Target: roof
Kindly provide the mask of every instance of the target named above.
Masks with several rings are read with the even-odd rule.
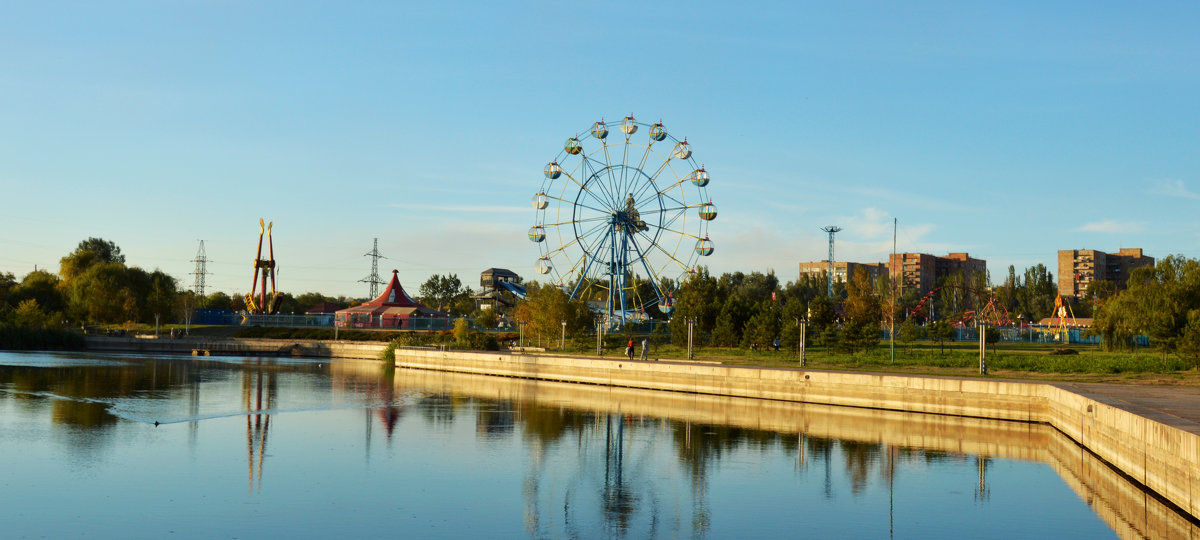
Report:
[[[304,312],[308,314],[319,314],[334,313],[340,309],[340,305],[335,303],[327,302],[320,302]]]
[[[398,270],[393,270],[393,276],[385,290],[376,298],[357,306],[340,310],[336,313],[369,313],[378,315],[385,313],[406,315],[416,312],[431,315],[439,315],[443,312],[428,308],[408,295],[398,280]]]
[[[481,275],[505,276],[518,277],[520,276],[512,271],[507,269],[499,268],[490,268],[483,271]]]

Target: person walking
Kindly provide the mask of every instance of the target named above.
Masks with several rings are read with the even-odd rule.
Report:
[[[645,361],[647,360],[648,350],[648,338],[644,338],[641,342],[641,351],[640,360]]]
[[[633,360],[634,348],[634,341],[632,337],[631,337],[628,342],[626,350],[627,357],[631,361]]]

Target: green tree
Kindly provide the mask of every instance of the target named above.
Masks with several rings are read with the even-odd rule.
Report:
[[[64,281],[68,283],[94,265],[108,263],[125,263],[125,258],[118,246],[113,242],[94,237],[90,237],[79,243],[74,251],[60,260],[60,275]]]
[[[438,309],[450,310],[456,299],[463,295],[469,296],[469,292],[465,291],[461,282],[456,274],[438,275],[434,274],[420,286],[419,292],[422,303]]]
[[[944,353],[944,345],[946,341],[951,339],[955,333],[955,328],[952,324],[945,320],[939,320],[930,324],[927,329],[929,335],[932,340],[939,344],[939,352]]]
[[[754,345],[760,348],[769,347],[779,335],[781,312],[777,303],[768,300],[759,303],[754,315],[750,318],[745,327],[742,342],[744,348]]]
[[[923,337],[924,329],[911,318],[897,326],[897,338],[907,350],[917,340]]]
[[[61,288],[61,281],[55,274],[42,270],[37,270],[25,275],[20,284],[12,289],[12,303],[15,305],[26,299],[35,299],[40,308],[47,311],[63,311],[67,307]]]
[[[136,299],[129,288],[128,277],[124,264],[116,262],[94,264],[67,284],[67,292],[69,308],[74,318],[100,323],[116,323],[135,320],[138,315],[138,307]]]
[[[737,330],[734,325],[734,319],[733,314],[723,311],[717,315],[716,322],[712,334],[712,344],[721,347],[732,347],[739,341]]]
[[[144,298],[145,313],[159,320],[169,320],[175,310],[177,298],[179,294],[175,278],[157,269],[149,275],[149,286]],[[147,316],[144,320],[151,320]]]
[[[21,301],[13,313],[12,320],[14,325],[18,327],[31,328],[56,328],[61,322],[62,318],[61,314],[44,310],[39,306],[36,299],[31,298]]]
[[[11,273],[0,272],[0,311],[1,313],[5,307],[10,307],[11,303],[12,291],[17,287],[17,282],[14,275]]]
[[[495,328],[498,322],[498,317],[495,309],[479,309],[474,312],[472,316],[476,324],[485,329],[491,329]]]
[[[569,336],[589,328],[591,324],[591,315],[583,301],[578,299],[572,300],[558,287],[533,282],[528,284],[526,300],[518,304],[516,311],[517,320],[527,323],[526,334],[547,344],[557,342],[563,329],[562,322],[566,322],[565,330]]]
[[[673,343],[679,346],[687,345],[687,319],[696,319],[696,325],[693,330],[694,338],[698,344],[703,341],[703,336],[711,332],[716,321],[719,303],[716,297],[717,281],[709,275],[707,268],[701,266],[697,271],[689,275],[674,293],[674,311],[669,325]]]
[[[470,322],[465,318],[460,317],[455,321],[453,329],[453,335],[456,343],[461,346],[469,344],[470,332]]]
[[[1016,294],[1018,303],[1017,312],[1024,315],[1026,319],[1032,322],[1036,322],[1051,315],[1054,307],[1054,301],[1057,296],[1057,286],[1053,279],[1053,275],[1042,264],[1038,264],[1025,270],[1023,284],[1017,289]]]
[[[205,296],[198,307],[202,309],[231,310],[231,297],[223,292],[218,291]]]

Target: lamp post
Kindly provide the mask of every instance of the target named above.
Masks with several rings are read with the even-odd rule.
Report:
[[[987,369],[985,357],[986,353],[986,345],[985,341],[986,329],[986,322],[981,319],[977,322],[979,337],[979,373],[982,375],[987,373]]]
[[[597,340],[596,351],[598,356],[603,356],[603,331],[602,318],[598,315],[595,320],[596,324],[596,332]]]
[[[686,320],[688,329],[687,338],[687,358],[690,360],[694,359],[693,341],[694,331],[694,326],[696,322],[695,318],[689,318]]]
[[[560,339],[560,349],[565,349],[565,336],[566,320],[561,321],[562,331]]]
[[[519,331],[519,347],[523,349],[524,345],[524,328],[527,322],[523,321],[518,321]]]

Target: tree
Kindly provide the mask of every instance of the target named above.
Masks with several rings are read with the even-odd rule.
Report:
[[[543,286],[535,282],[528,284],[526,300],[517,305],[516,314],[518,321],[527,323],[526,329],[527,335],[548,342],[556,341],[563,330],[562,322],[566,322],[565,331],[570,335],[591,327],[591,315],[585,303],[580,299],[572,300],[558,287],[547,285]]]
[[[470,335],[470,325],[468,319],[459,317],[455,322],[453,329],[453,335],[456,342],[460,345],[464,345],[468,344]]]
[[[755,345],[759,347],[768,347],[780,334],[780,321],[781,313],[777,303],[767,300],[759,303],[755,313],[746,324],[743,335],[743,348]]]
[[[910,347],[917,339],[921,338],[924,333],[924,329],[911,318],[902,323],[896,328],[899,340],[906,349]]]
[[[1043,318],[1051,316],[1057,294],[1057,288],[1052,274],[1040,263],[1025,270],[1023,285],[1017,289],[1016,294],[1018,305],[1017,309],[1019,314],[1025,315],[1028,320],[1035,322]]]
[[[149,275],[149,290],[144,298],[145,310],[147,314],[154,317],[156,321],[165,316],[169,318],[174,310],[178,293],[176,279],[157,269]]]
[[[498,322],[498,317],[495,309],[479,309],[472,314],[472,318],[475,320],[476,324],[486,329],[495,328]]]
[[[13,324],[18,327],[33,328],[52,328],[57,326],[61,320],[61,314],[54,312],[47,312],[40,307],[36,299],[31,298],[21,301],[13,313],[12,320]]]
[[[120,249],[114,242],[104,240],[100,238],[90,237],[88,239],[81,241],[73,252],[60,260],[60,274],[65,282],[69,282],[92,266],[105,263],[125,263],[125,258]]]
[[[13,289],[18,285],[14,275],[11,273],[0,272],[0,311],[10,305],[10,301]]]
[[[461,282],[455,274],[439,275],[435,274],[420,286],[419,291],[421,301],[430,307],[449,310],[456,299],[465,293]]]
[[[694,340],[703,341],[702,337],[712,331],[716,321],[719,304],[716,297],[717,281],[710,276],[706,267],[701,267],[689,276],[674,293],[674,311],[669,325],[673,343],[679,346],[687,345],[687,321],[692,318],[697,322],[693,330]]]
[[[731,313],[722,311],[717,317],[712,334],[712,343],[717,346],[724,347],[733,347],[738,341],[738,334],[734,325],[734,319]]]
[[[67,307],[61,288],[61,281],[55,274],[42,270],[37,270],[25,275],[20,284],[12,289],[12,305],[19,304],[22,300],[32,299],[36,300],[39,307],[47,312],[62,311]]]
[[[232,310],[231,297],[223,292],[218,291],[205,296],[201,301],[198,307],[201,309]]]
[[[928,328],[928,332],[931,339],[938,343],[940,353],[944,353],[944,343],[955,335],[955,328],[952,324],[945,320],[939,320],[930,324]]]

